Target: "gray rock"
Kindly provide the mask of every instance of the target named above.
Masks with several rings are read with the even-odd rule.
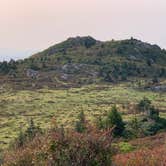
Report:
[[[151,90],[156,91],[166,92],[166,85],[157,85],[159,86],[151,87]]]
[[[27,77],[34,79],[37,79],[39,76],[39,72],[31,69],[27,69],[26,73]]]
[[[61,79],[66,80],[68,80],[68,74],[63,74],[62,76],[61,74]]]

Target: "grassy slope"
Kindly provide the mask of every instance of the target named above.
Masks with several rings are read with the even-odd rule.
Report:
[[[162,93],[156,93],[149,91],[139,91],[131,87],[134,87],[129,83],[122,83],[124,84],[112,85],[93,85],[85,86],[81,88],[74,88],[66,90],[52,90],[44,89],[33,91],[8,91],[0,94],[0,149],[8,146],[9,142],[18,135],[20,125],[23,125],[24,127],[30,117],[34,118],[35,122],[43,128],[48,128],[50,125],[52,116],[56,118],[58,124],[63,124],[67,127],[73,125],[80,110],[84,110],[89,120],[94,121],[97,116],[101,115],[105,115],[110,109],[113,104],[118,104],[120,110],[123,111],[123,115],[126,120],[130,119],[133,115],[128,113],[132,113],[132,104],[136,103],[145,96],[149,98],[155,106],[161,109],[166,110],[166,94]],[[162,116],[166,115],[163,111]],[[122,110],[122,105],[124,108]]]

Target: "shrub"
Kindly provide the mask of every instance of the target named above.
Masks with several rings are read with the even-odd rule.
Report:
[[[143,130],[142,127],[143,122],[139,119],[136,117],[134,117],[131,121],[127,123],[125,133],[125,137],[128,138],[136,138],[144,136]]]
[[[129,122],[128,122],[126,126],[125,137],[128,138],[135,138],[147,136],[156,134],[159,131],[163,129],[166,129],[166,123],[165,119],[159,118],[159,117],[155,115],[154,117],[153,115],[153,119],[145,116],[137,118],[135,118]]]
[[[111,110],[108,114],[106,120],[106,128],[111,128],[115,127],[114,128],[113,132],[114,136],[121,136],[123,134],[125,127],[124,123],[120,114],[117,110],[116,106],[113,106]]]
[[[13,151],[6,153],[4,158],[6,165],[15,165],[32,166],[42,165],[66,166],[70,165],[75,166],[111,166],[111,155],[112,149],[111,145],[112,141],[112,129],[103,131],[99,131],[94,127],[88,126],[86,131],[82,133],[79,133],[70,129],[71,130],[65,130],[61,128],[57,128],[56,130],[51,131],[45,136],[36,137],[28,144],[22,148],[17,148],[13,153]]]
[[[143,123],[142,123],[141,127],[145,136],[153,135],[157,133],[157,131],[161,129],[162,126],[159,124],[153,121],[148,121]]]
[[[159,83],[159,80],[157,76],[156,76],[152,79],[152,83],[155,84]]]
[[[42,131],[40,127],[35,125],[33,119],[31,119],[29,123],[29,125],[27,129],[23,132],[23,130],[24,129],[20,128],[20,132],[18,136],[15,141],[11,146],[17,147],[21,147],[27,142],[33,140],[33,138],[39,134],[42,134]]]
[[[29,125],[26,131],[25,132],[25,136],[29,139],[31,140],[32,139],[39,133],[42,133],[41,129],[40,128],[40,127],[35,125],[33,119],[31,119],[29,123]]]
[[[101,116],[97,119],[96,124],[97,128],[100,129],[100,130],[105,128],[105,123],[101,117]]]
[[[138,107],[138,109],[142,112],[144,112],[147,118],[154,120],[157,120],[159,117],[159,111],[154,108],[155,107],[151,105],[151,101],[147,98],[145,97],[139,102]]]
[[[134,149],[132,145],[126,142],[120,142],[119,144],[119,148],[121,152],[126,153],[132,151]]]
[[[81,111],[78,117],[78,121],[76,122],[75,129],[76,131],[81,133],[85,131],[86,127],[86,122],[85,115],[83,111]]]
[[[149,110],[149,118],[155,120],[156,122],[159,118],[159,112],[160,111],[156,110],[152,105]]]
[[[145,149],[137,150],[137,151],[125,154],[120,154],[115,156],[114,159],[114,165],[119,166],[165,166],[166,164],[166,150],[165,146],[161,146],[154,149]]]
[[[151,106],[151,102],[148,98],[144,97],[138,104],[138,109],[142,112],[146,113],[150,108]]]

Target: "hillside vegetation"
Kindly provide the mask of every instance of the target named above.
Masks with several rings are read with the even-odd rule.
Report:
[[[165,165],[165,155],[166,153],[164,145],[165,141],[165,133],[157,134],[157,135],[145,138],[138,138],[147,135],[154,135],[150,132],[156,131],[156,127],[161,130],[161,125],[163,125],[162,129],[166,130],[166,119],[163,119],[158,116],[158,111],[151,106],[151,102],[147,99],[144,98],[139,104],[144,105],[145,110],[140,126],[137,120],[140,120],[140,117],[134,118],[132,121],[125,124],[116,106],[113,106],[104,119],[99,117],[95,126],[95,122],[91,126],[82,110],[78,115],[74,129],[61,127],[58,127],[56,119],[53,120],[51,129],[43,133],[40,127],[36,126],[32,119],[28,127],[24,132],[21,129],[18,137],[10,149],[3,154],[2,163],[6,166],[36,166],[40,165],[43,166],[47,165],[54,166],[66,166],[71,165],[76,166],[80,165],[81,166],[87,165],[88,166],[109,166],[113,165],[120,166],[124,165],[143,166],[147,164],[148,166],[161,165]],[[126,141],[131,139],[130,136],[136,140]]]
[[[1,85],[9,85],[18,89],[23,88],[41,88],[45,86],[52,87],[52,88],[59,87],[64,87],[79,86],[85,84],[100,82],[110,82],[125,81],[132,77],[159,78],[166,78],[166,69],[165,65],[166,59],[166,51],[162,49],[156,45],[152,45],[132,38],[127,40],[102,42],[96,40],[91,37],[78,37],[74,38],[70,38],[63,42],[55,45],[24,60],[15,61],[11,60],[8,64],[7,62],[0,63]]]
[[[93,123],[97,117],[101,116],[105,116],[110,109],[111,109],[112,105],[117,104],[125,119],[128,120],[133,116],[135,105],[145,96],[151,100],[153,105],[161,111],[160,113],[161,117],[166,117],[166,93],[148,91],[144,90],[139,91],[139,90],[133,87],[135,85],[128,83],[122,83],[124,84],[108,85],[91,85],[80,88],[75,88],[64,90],[54,90],[44,89],[33,91],[28,90],[16,91],[8,91],[0,93],[0,148],[7,147],[12,139],[18,136],[20,125],[26,127],[27,121],[32,117],[37,124],[43,128],[50,128],[51,118],[56,117],[58,125],[62,124],[66,127],[70,127],[74,124],[76,116],[78,115],[81,110],[84,110],[88,118]]]

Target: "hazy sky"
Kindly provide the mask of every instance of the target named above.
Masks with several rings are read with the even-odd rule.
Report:
[[[0,0],[0,60],[8,58],[15,58],[24,57],[48,47],[51,45],[64,40],[69,37],[90,35],[97,39],[101,40],[122,39],[129,38],[132,36],[139,39],[160,45],[162,47],[166,48],[166,0]]]

